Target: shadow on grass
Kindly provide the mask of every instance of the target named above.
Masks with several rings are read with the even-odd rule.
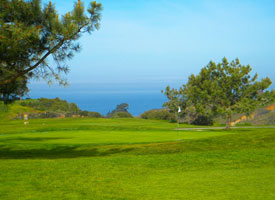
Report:
[[[199,152],[206,152],[215,151],[220,152],[229,151],[235,151],[251,149],[274,149],[275,143],[274,136],[274,132],[269,130],[269,131],[263,130],[259,131],[255,130],[247,133],[246,131],[236,134],[231,134],[197,140],[188,140],[143,144],[127,144],[105,145],[107,144],[97,146],[77,145],[63,145],[41,144],[38,146],[34,144],[22,144],[24,143],[4,144],[0,145],[0,160],[7,159],[58,159],[67,158],[90,157],[110,156],[116,154],[125,153],[129,153],[133,155],[171,154],[176,153]]]
[[[78,146],[57,146],[53,148],[49,149],[13,149],[9,147],[4,146],[0,146],[0,159],[55,159],[70,158],[87,157],[106,156],[119,153],[128,152],[132,150],[132,148],[123,149],[115,148],[109,149],[105,151],[99,151],[98,148],[82,149],[78,149]]]
[[[71,139],[73,138],[65,137],[32,137],[34,138],[26,137],[19,137],[15,138],[8,138],[0,139],[0,142],[16,141],[20,141],[33,142],[40,142],[52,140],[70,139]]]

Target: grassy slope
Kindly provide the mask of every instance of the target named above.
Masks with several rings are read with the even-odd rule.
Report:
[[[3,120],[12,119],[16,117],[17,115],[21,116],[23,113],[27,113],[38,112],[34,109],[29,107],[22,106],[18,104],[16,104],[4,105],[3,102],[0,102],[0,118],[1,122]]]
[[[0,199],[119,199],[274,199],[275,159],[275,129],[250,129],[232,130],[176,131],[172,130],[177,125],[166,122],[136,119],[50,119],[46,120],[32,120],[29,125],[23,125],[22,121],[0,121]]]
[[[3,102],[0,102],[0,120],[7,119],[13,119],[17,116],[21,116],[23,114],[36,114],[48,112],[52,113],[61,114],[72,113],[76,114],[80,112],[81,111],[77,106],[76,104],[72,103],[68,103],[67,101],[58,99],[58,98],[54,99],[50,99],[42,98],[41,99],[37,99],[19,100],[12,103],[8,105],[4,105]]]

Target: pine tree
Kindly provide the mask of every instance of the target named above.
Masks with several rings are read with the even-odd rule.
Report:
[[[80,47],[77,41],[83,33],[90,33],[99,28],[100,14],[102,7],[100,3],[95,2],[91,2],[86,15],[83,3],[79,0],[75,4],[73,10],[62,16],[58,15],[54,5],[50,2],[43,9],[40,0],[1,0],[0,5],[0,86],[9,84],[24,77],[28,79],[33,77],[38,78],[42,78],[50,82],[56,80],[61,84],[67,84],[66,80],[61,74],[66,73],[70,70],[65,61],[72,58],[75,52],[79,51]],[[49,63],[50,55],[54,62]]]
[[[176,101],[180,100],[185,106],[185,112],[196,113],[197,116],[202,116],[210,118],[219,114],[226,116],[226,128],[229,128],[232,120],[232,115],[235,113],[243,113],[248,114],[255,110],[257,107],[266,105],[274,102],[275,96],[275,90],[267,90],[272,82],[268,77],[264,78],[260,81],[257,81],[258,75],[250,76],[252,69],[249,65],[245,66],[240,64],[239,59],[233,60],[230,64],[225,57],[220,64],[210,61],[208,65],[202,69],[198,75],[191,74],[186,85],[185,83],[176,94]],[[173,94],[173,91],[169,87],[166,92],[168,94]],[[174,104],[171,101],[165,104]]]

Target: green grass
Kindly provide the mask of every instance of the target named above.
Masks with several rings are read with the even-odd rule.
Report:
[[[275,129],[247,129],[219,130],[201,130],[175,131],[176,125],[165,121],[134,119],[83,119],[59,119],[31,120],[28,125],[24,125],[22,121],[0,121],[0,199],[91,199],[96,200],[117,199],[207,199],[275,199]],[[192,127],[188,125],[181,126]]]

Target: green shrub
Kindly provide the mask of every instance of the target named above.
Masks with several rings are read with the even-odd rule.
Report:
[[[130,113],[126,112],[117,112],[111,117],[114,118],[133,118],[133,117]]]
[[[102,115],[100,113],[96,112],[88,112],[88,117],[93,118],[102,118]]]
[[[172,122],[176,122],[177,120],[177,119],[174,113],[172,113],[165,109],[153,109],[155,110],[150,110],[145,112],[141,114],[141,118],[146,119],[151,119],[166,120],[170,120]]]
[[[82,116],[88,117],[89,113],[87,110],[83,110],[85,111],[81,111],[80,114]]]
[[[75,103],[69,103],[65,100],[62,100],[58,98],[53,99],[41,98],[40,99],[26,100],[20,101],[19,103],[20,105],[34,108],[35,110],[51,112],[67,113],[71,113],[75,115],[80,114],[81,111]]]
[[[191,124],[196,125],[207,125],[212,126],[214,123],[213,119],[211,117],[199,115]]]

